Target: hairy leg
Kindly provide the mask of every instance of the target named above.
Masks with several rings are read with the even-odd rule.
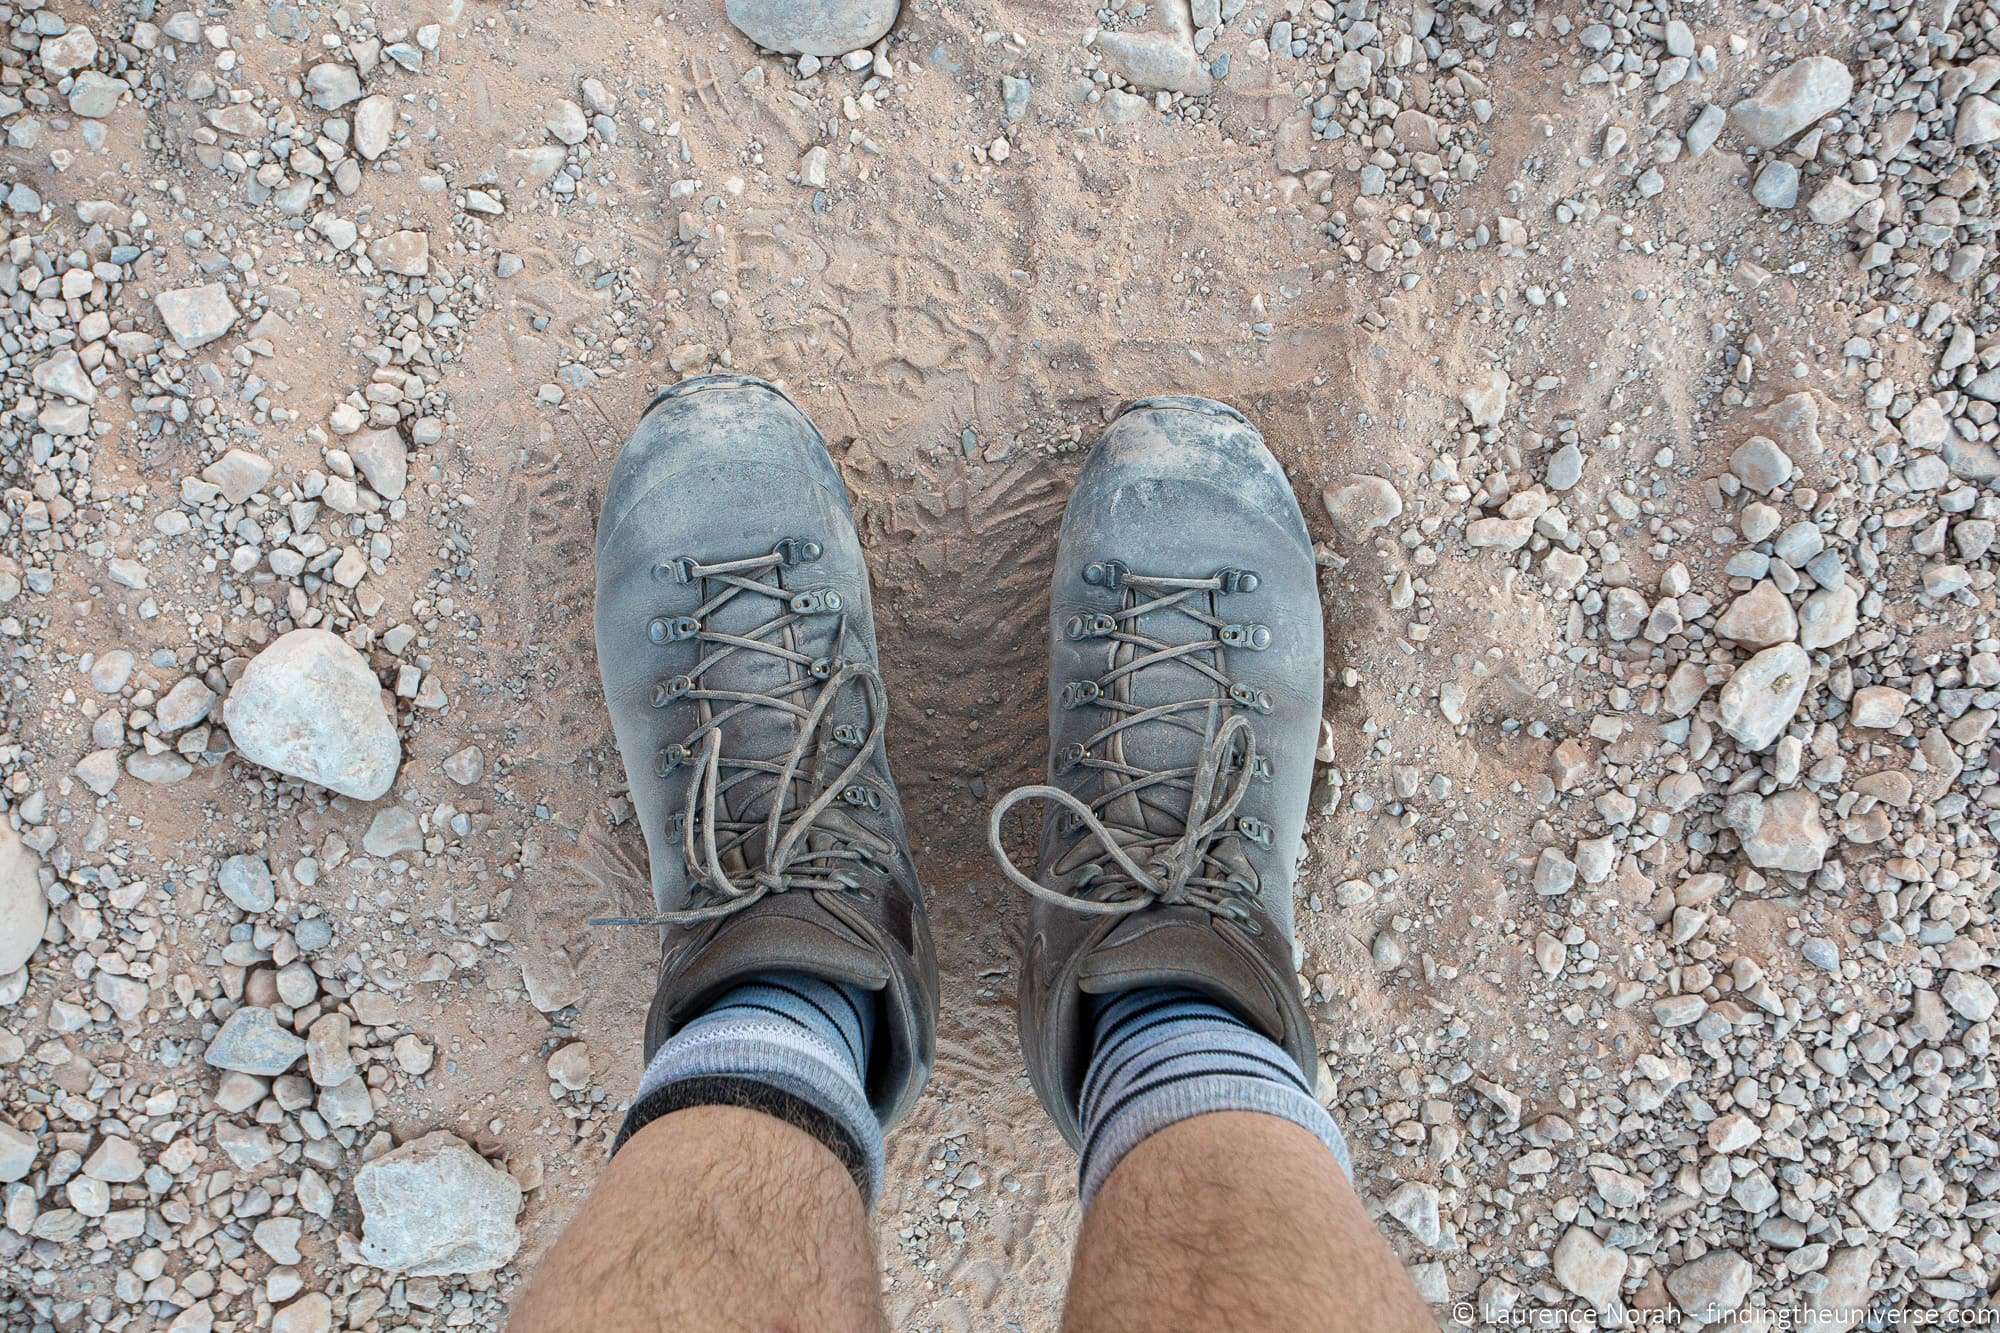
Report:
[[[1084,1220],[1065,1310],[1065,1328],[1073,1333],[1153,1333],[1224,1328],[1369,1330],[1374,1333],[1432,1332],[1438,1326],[1328,1151],[1310,1132],[1273,1115],[1227,1112],[1193,1116],[1149,1136],[1113,1167]]]
[[[574,1329],[658,1330],[875,1330],[883,1327],[879,1278],[860,1190],[832,1152],[805,1131],[760,1112],[729,1106],[701,1106],[675,1112],[646,1125],[613,1157],[581,1212],[544,1259],[510,1320],[514,1333],[566,1333]]]

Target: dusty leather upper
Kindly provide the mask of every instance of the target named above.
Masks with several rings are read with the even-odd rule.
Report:
[[[937,995],[934,951],[879,730],[882,710],[868,577],[844,489],[818,430],[779,390],[745,376],[707,376],[658,395],[615,464],[596,533],[596,641],[607,701],[649,854],[655,901],[661,914],[716,912],[662,926],[663,971],[646,1027],[646,1055],[738,978],[783,967],[852,983],[881,995],[881,1020],[866,1080],[872,1105],[885,1125],[901,1117],[921,1090],[934,1060]],[[773,865],[772,846],[783,848],[784,874]]]
[[[1145,774],[1193,772],[1228,717],[1245,717],[1258,760],[1223,774],[1201,810],[1222,810],[1224,787],[1241,797],[1188,880],[1229,886],[1190,895],[1212,901],[1156,905],[1116,917],[1093,916],[1037,896],[1030,911],[1018,1007],[1024,1058],[1042,1099],[1067,1139],[1081,1142],[1076,1105],[1089,1054],[1088,996],[1145,984],[1181,984],[1220,1000],[1279,1043],[1309,1072],[1317,1046],[1298,992],[1293,958],[1292,885],[1302,837],[1321,707],[1323,643],[1315,564],[1304,522],[1284,474],[1249,423],[1229,408],[1201,399],[1152,399],[1133,404],[1111,425],[1084,465],[1062,522],[1050,616],[1050,784],[1090,805],[1114,836],[1140,850],[1151,880],[1164,883],[1182,857],[1190,797],[1182,783],[1150,781]],[[1037,882],[1058,895],[1132,899],[1099,843],[1070,809],[1046,800]],[[1220,582],[1157,612],[1128,613],[1176,594],[1175,589],[1146,579]],[[1166,646],[1220,641],[1233,642],[1131,669]],[[1137,789],[1107,802],[1103,796],[1138,782]],[[1190,700],[1209,701],[1189,710],[1169,711]]]

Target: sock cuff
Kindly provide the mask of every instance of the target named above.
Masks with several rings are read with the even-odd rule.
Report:
[[[841,1119],[809,1101],[761,1079],[738,1075],[703,1075],[674,1080],[638,1097],[629,1109],[611,1150],[613,1156],[632,1136],[656,1120],[677,1111],[702,1106],[734,1106],[770,1115],[815,1137],[835,1155],[871,1207],[879,1197],[882,1184],[879,1149],[872,1165],[869,1150]]]

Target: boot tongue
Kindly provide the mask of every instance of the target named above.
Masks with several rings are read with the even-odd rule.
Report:
[[[1085,994],[1101,995],[1144,986],[1181,986],[1219,1001],[1281,1043],[1286,1039],[1285,1007],[1271,992],[1273,981],[1268,968],[1250,953],[1249,941],[1233,928],[1219,923],[1198,908],[1162,907],[1133,914],[1107,932],[1082,963],[1077,982]],[[1290,984],[1289,968],[1283,980]]]
[[[871,991],[884,989],[890,976],[880,949],[839,926],[804,895],[773,895],[725,920],[680,977],[676,986],[684,1001],[699,1001],[742,977],[775,970],[797,971]]]

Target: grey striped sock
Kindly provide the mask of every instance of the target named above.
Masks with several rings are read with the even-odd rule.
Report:
[[[808,1132],[831,1129],[839,1138],[828,1146],[866,1178],[865,1194],[871,1205],[881,1191],[884,1154],[882,1130],[865,1092],[865,1076],[875,1019],[874,998],[866,992],[801,973],[780,971],[762,975],[730,990],[658,1048],[644,1072],[620,1141],[666,1110],[719,1102],[769,1109],[761,1099],[728,1093],[744,1084],[760,1086],[809,1109]]]
[[[1248,1110],[1277,1116],[1312,1132],[1333,1153],[1343,1172],[1351,1174],[1347,1146],[1330,1116],[1314,1097],[1312,1084],[1286,1052],[1219,1005],[1183,988],[1149,987],[1120,992],[1099,1002],[1095,1016],[1094,1050],[1080,1099],[1085,1138],[1080,1169],[1082,1198],[1085,1209],[1121,1158],[1151,1134],[1197,1114]]]

